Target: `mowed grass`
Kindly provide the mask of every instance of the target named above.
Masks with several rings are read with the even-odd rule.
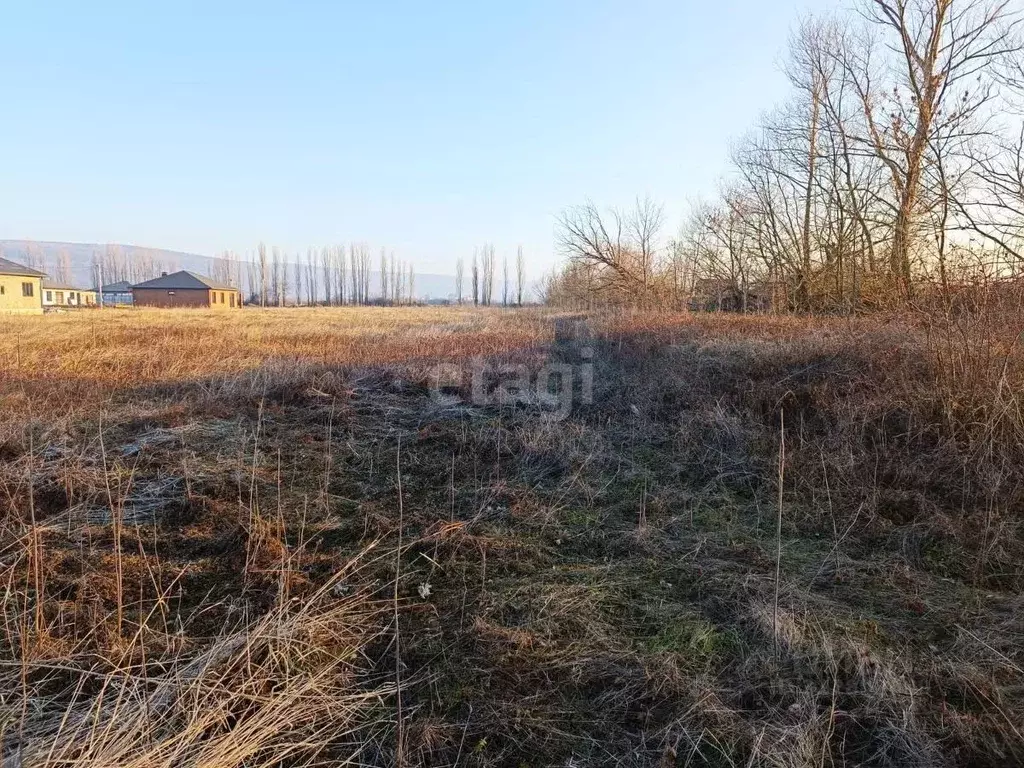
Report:
[[[292,766],[329,764],[682,766],[1005,765],[1024,760],[1024,606],[1021,363],[1013,317],[813,319],[594,313],[579,338],[555,339],[556,311],[464,308],[123,311],[0,320],[0,486],[3,598],[0,646],[0,731],[5,760],[24,765]],[[468,364],[483,359],[492,385],[502,365],[534,374],[546,363],[593,368],[593,400],[577,397],[563,419],[536,398],[503,403],[474,400]],[[463,384],[432,393],[433,365],[447,361],[467,365]]]

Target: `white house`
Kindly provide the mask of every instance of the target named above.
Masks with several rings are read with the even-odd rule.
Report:
[[[97,305],[98,300],[97,292],[91,289],[84,289],[44,278],[42,282],[42,305],[44,309],[91,307]]]

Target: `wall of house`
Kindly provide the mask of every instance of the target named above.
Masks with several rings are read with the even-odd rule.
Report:
[[[207,307],[211,309],[242,309],[242,295],[237,291],[216,291],[204,289],[177,289],[172,291],[162,288],[135,288],[132,293],[133,303],[137,306],[182,307]],[[232,293],[234,297],[234,306],[230,305]]]
[[[239,292],[232,290],[210,290],[210,304],[211,308],[221,310],[227,310],[236,309],[241,307],[241,296]]]
[[[145,306],[170,308],[177,307],[197,307],[228,310],[241,308],[241,297],[239,292],[230,290],[187,289],[178,289],[171,291],[164,289],[154,289],[136,288],[133,292],[133,298],[135,306]],[[234,293],[234,307],[230,302]]]
[[[104,306],[127,306],[133,304],[133,298],[131,293],[123,293],[107,292],[103,294],[103,302]]]
[[[85,290],[75,291],[64,289],[44,288],[42,290],[42,303],[44,307],[84,307],[95,306],[98,300],[97,295],[94,291]]]
[[[164,307],[168,308],[179,307],[208,307],[210,299],[209,291],[205,289],[179,289],[175,290],[136,288],[133,292],[135,306]]]
[[[30,277],[6,275],[0,275],[0,312],[11,313],[42,313],[41,285],[42,279],[38,277]],[[32,287],[32,296],[27,297],[23,295],[22,283],[30,283]]]

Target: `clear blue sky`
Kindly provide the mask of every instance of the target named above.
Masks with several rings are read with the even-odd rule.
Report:
[[[261,240],[289,249],[354,240],[389,246],[423,272],[451,273],[455,257],[488,240],[503,254],[525,245],[532,274],[553,261],[553,221],[560,209],[589,197],[599,204],[626,204],[638,193],[663,201],[674,228],[691,197],[712,192],[726,162],[729,142],[787,93],[778,64],[790,30],[804,11],[834,8],[830,0],[574,0],[351,2],[21,2],[6,0],[0,51],[0,238],[130,243],[210,254],[226,249],[245,252]]]

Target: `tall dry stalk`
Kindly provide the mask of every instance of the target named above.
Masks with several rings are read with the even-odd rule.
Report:
[[[401,452],[401,437],[399,434],[396,453],[396,467],[398,510],[398,542],[395,555],[395,576],[392,600],[394,631],[396,710],[397,715],[396,732],[396,765],[403,766],[405,762],[404,720],[402,703],[401,644],[399,601],[399,586],[401,571],[402,539],[404,524],[404,507],[402,481]]]
[[[775,577],[773,607],[773,637],[775,660],[779,660],[780,651],[779,644],[779,604],[781,573],[782,547],[782,530],[785,466],[785,436],[784,409],[780,407],[780,424],[779,428],[780,438],[778,458],[777,485],[778,483],[775,541],[776,545],[775,562]]]

